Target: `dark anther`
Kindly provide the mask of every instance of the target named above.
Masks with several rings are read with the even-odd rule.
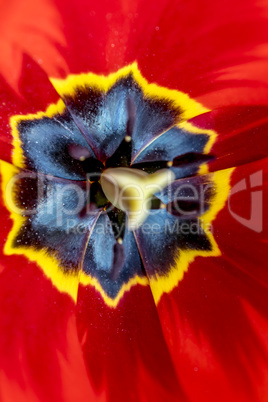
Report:
[[[191,153],[187,153],[183,155],[176,157],[173,161],[173,166],[176,167],[180,167],[186,165],[188,166],[192,164],[200,164],[208,162],[213,159],[214,159],[214,156],[209,154],[205,154],[192,152]]]
[[[167,204],[166,208],[168,212],[174,216],[175,216],[182,219],[192,219],[196,218],[200,215],[201,211],[200,204],[198,201],[190,200],[185,200],[179,199],[181,200],[176,200],[171,202]]]
[[[120,274],[125,262],[125,254],[124,247],[122,243],[122,239],[120,237],[116,242],[113,249],[113,262],[111,270],[111,279],[113,280],[117,280]]]
[[[90,154],[89,150],[87,148],[77,144],[71,144],[68,146],[68,150],[71,157],[77,160],[83,161],[88,158],[89,158]]]
[[[145,162],[134,164],[130,167],[142,170],[149,174],[155,173],[157,171],[161,169],[163,169],[167,167],[167,162],[165,161],[156,161],[152,162]]]
[[[102,172],[104,168],[103,163],[98,160],[92,157],[90,157],[90,153],[88,149],[78,144],[71,144],[68,146],[68,150],[71,157],[80,162],[80,164],[86,175],[88,180],[93,181],[98,181]]]
[[[177,157],[172,161],[152,161],[134,164],[131,166],[134,168],[140,169],[150,174],[155,172],[158,170],[171,167],[187,167],[195,165],[198,166],[201,164],[211,161],[214,157],[213,155],[207,154],[196,153],[192,152],[193,153],[187,153]]]

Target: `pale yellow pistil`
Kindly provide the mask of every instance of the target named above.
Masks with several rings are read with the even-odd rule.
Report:
[[[104,193],[108,200],[116,207],[126,212],[128,216],[128,228],[131,230],[137,229],[145,220],[148,215],[150,208],[150,202],[153,194],[163,190],[165,187],[173,181],[175,177],[173,172],[167,169],[163,169],[151,174],[149,174],[137,169],[123,168],[110,168],[105,170],[101,176],[100,182]]]

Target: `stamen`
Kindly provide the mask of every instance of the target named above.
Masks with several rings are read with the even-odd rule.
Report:
[[[191,153],[186,153],[175,158],[171,161],[165,161],[161,160],[157,161],[153,161],[138,163],[134,163],[132,166],[138,169],[142,169],[148,173],[153,173],[160,169],[175,167],[187,168],[191,167],[198,166],[204,163],[207,163],[214,159],[214,156],[210,154],[205,154],[190,152]]]
[[[84,161],[90,156],[90,153],[88,149],[87,148],[77,144],[70,144],[68,148],[70,156],[77,160]]]
[[[111,270],[111,279],[113,280],[117,280],[125,263],[125,253],[122,239],[120,237],[114,245],[113,251],[114,255],[113,256],[113,262]],[[118,240],[120,239],[121,241],[122,242],[118,241]]]
[[[191,164],[200,164],[208,162],[214,159],[214,156],[209,154],[204,154],[192,152],[176,157],[173,161],[173,166],[177,166],[176,167],[187,165],[188,166]]]
[[[185,219],[196,219],[200,214],[200,204],[198,201],[192,200],[184,200],[180,199],[182,200],[175,200],[167,204],[167,211],[174,216],[178,218]]]

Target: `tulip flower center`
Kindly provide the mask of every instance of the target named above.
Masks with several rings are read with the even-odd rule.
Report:
[[[61,98],[41,113],[12,116],[10,123],[14,140],[13,165],[17,167],[12,170],[10,164],[1,168],[3,190],[15,178],[15,184],[11,196],[21,213],[16,215],[6,202],[14,223],[5,246],[5,253],[23,255],[31,261],[35,261],[58,289],[69,294],[76,300],[77,294],[77,278],[80,284],[94,286],[108,305],[115,307],[126,292],[136,284],[147,286],[149,280],[156,304],[164,292],[170,292],[182,278],[189,265],[196,256],[217,256],[220,252],[210,230],[211,223],[228,198],[229,172],[208,173],[208,165],[213,158],[210,152],[217,135],[213,130],[196,127],[192,119],[199,115],[205,116],[208,110],[182,92],[147,82],[135,63],[105,77],[90,73],[71,75],[65,79],[50,79]]]
[[[139,169],[123,168],[110,168],[105,170],[101,176],[101,185],[104,193],[107,198],[114,206],[128,214],[128,228],[132,230],[140,227],[148,215],[150,209],[151,201],[153,194],[161,191],[174,180],[174,173],[167,169],[162,169],[152,174],[149,174]]]

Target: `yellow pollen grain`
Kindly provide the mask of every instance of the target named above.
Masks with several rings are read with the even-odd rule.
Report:
[[[126,142],[131,142],[131,136],[127,135],[126,135],[124,139],[125,139]]]

